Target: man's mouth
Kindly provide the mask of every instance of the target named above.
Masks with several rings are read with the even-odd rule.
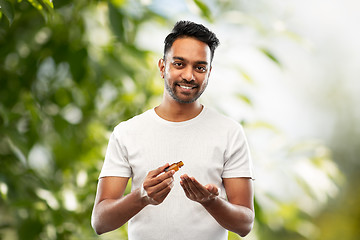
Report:
[[[182,88],[187,90],[191,90],[192,89],[197,87],[193,85],[189,85],[177,84],[178,86]]]

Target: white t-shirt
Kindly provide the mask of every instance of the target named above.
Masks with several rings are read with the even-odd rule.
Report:
[[[185,195],[180,185],[180,175],[187,174],[194,177],[203,185],[211,183],[220,187],[221,197],[226,198],[226,194],[222,182],[222,178],[248,177],[253,178],[251,159],[246,139],[240,124],[210,109],[204,107],[201,113],[196,117],[190,120],[181,122],[172,122],[164,120],[157,115],[154,109],[149,110],[135,117],[116,126],[110,138],[109,143],[100,177],[110,176],[127,177],[132,177],[132,191],[140,187],[148,172],[165,164],[183,161],[184,165],[174,176],[175,182],[173,188],[163,203],[156,205],[148,205],[130,220],[128,226],[129,240],[185,240],[194,240],[205,239],[226,240],[228,233],[199,203],[189,200]]]

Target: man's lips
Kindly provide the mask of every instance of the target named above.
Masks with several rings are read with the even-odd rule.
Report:
[[[178,84],[176,85],[183,89],[188,90],[190,90],[195,88],[198,86],[194,85],[180,84]]]

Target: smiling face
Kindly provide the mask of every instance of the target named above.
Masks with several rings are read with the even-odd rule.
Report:
[[[187,37],[185,38],[179,38],[175,40],[170,50],[165,54],[165,60],[160,59],[159,64],[161,75],[164,79],[166,92],[167,96],[179,103],[193,103],[199,98],[206,88],[211,70],[210,62],[211,60],[211,52],[209,46],[205,43],[193,38]]]

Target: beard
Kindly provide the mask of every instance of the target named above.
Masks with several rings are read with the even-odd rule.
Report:
[[[169,84],[165,76],[164,80],[164,84],[167,91],[173,99],[179,103],[186,104],[192,103],[196,101],[202,94],[205,90],[207,86],[208,82],[206,80],[206,84],[203,88],[203,89],[198,90],[190,99],[181,99],[178,95],[177,90],[177,86],[182,83],[185,84],[191,84],[196,86],[196,89],[198,89],[201,87],[198,85],[193,84],[193,81],[187,82],[188,81],[174,82],[171,87]]]

